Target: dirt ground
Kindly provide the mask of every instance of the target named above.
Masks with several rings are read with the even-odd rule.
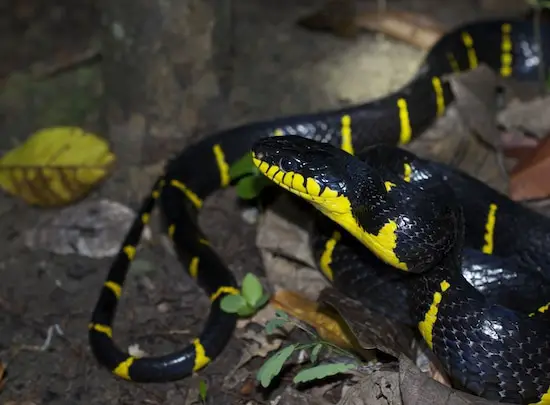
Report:
[[[4,387],[0,394],[0,404],[107,404],[196,404],[199,378],[205,379],[209,387],[207,404],[269,403],[268,399],[243,389],[246,380],[233,387],[224,378],[241,356],[244,343],[234,339],[219,358],[198,376],[171,384],[141,385],[120,381],[98,366],[87,346],[87,324],[111,259],[92,259],[75,255],[63,256],[27,249],[22,235],[46,214],[3,194],[0,198],[0,225],[3,243],[0,247],[0,358],[9,372]],[[366,32],[355,40],[344,40],[325,34],[307,32],[296,27],[294,21],[323,3],[311,0],[292,1],[240,0],[235,3],[235,37],[234,74],[230,96],[231,107],[224,116],[220,126],[293,113],[327,109],[380,96],[404,83],[415,71],[424,52],[401,43]],[[181,269],[180,265],[156,236],[139,254],[145,262],[154,263],[154,271],[129,277],[118,314],[114,333],[121,348],[136,343],[149,353],[162,353],[180,347],[201,329],[204,314],[208,309],[208,300]],[[12,78],[0,97],[1,150],[8,150],[38,128],[53,124],[73,123],[93,128],[98,113],[99,65],[95,63],[34,86]],[[201,220],[207,234],[239,279],[248,271],[264,277],[262,262],[255,246],[255,227],[242,221],[233,189],[211,197]],[[481,10],[477,1],[396,0],[388,3],[392,8],[423,12],[450,26],[484,16],[494,16],[495,12]],[[89,198],[105,197],[137,209],[140,196],[145,195],[154,177],[145,173],[135,188],[121,162],[117,178]],[[446,117],[416,147],[421,151],[450,156],[456,144],[447,140],[456,129],[456,117]],[[468,164],[472,171],[482,174],[496,163],[477,153]],[[64,335],[54,334],[46,349],[42,348],[50,329],[57,325]],[[249,366],[249,385],[260,362],[254,360]],[[81,102],[81,94],[93,95]],[[62,109],[71,109],[71,114],[64,114]],[[55,101],[55,109],[46,107]]]

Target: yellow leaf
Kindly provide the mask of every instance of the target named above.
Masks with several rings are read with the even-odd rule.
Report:
[[[107,142],[93,134],[85,132],[81,129],[76,127],[53,127],[37,131],[23,144],[4,155],[0,160],[0,187],[10,194],[18,196],[30,204],[49,207],[64,205],[75,201],[86,195],[93,187],[107,176],[115,160],[115,156],[110,150]]]
[[[289,290],[280,290],[273,295],[270,302],[273,307],[280,309],[292,316],[314,327],[321,338],[345,349],[357,348],[356,339],[337,313],[328,308],[320,307],[319,303],[315,302],[300,294]]]

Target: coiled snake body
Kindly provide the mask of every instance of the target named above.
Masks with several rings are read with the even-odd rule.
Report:
[[[207,196],[217,189],[231,185],[228,167],[250,151],[254,142],[267,137],[296,135],[340,148],[351,153],[358,153],[375,144],[401,145],[409,142],[424,131],[437,117],[441,116],[454,97],[450,87],[444,76],[449,73],[473,69],[484,62],[503,76],[529,80],[537,79],[538,67],[550,53],[550,26],[543,25],[541,29],[542,44],[538,45],[531,22],[519,20],[492,20],[466,24],[444,35],[428,53],[417,74],[401,89],[380,99],[334,111],[288,117],[250,124],[216,133],[189,147],[168,163],[165,173],[155,184],[150,195],[145,200],[106,278],[89,325],[89,340],[94,355],[100,363],[121,378],[138,382],[160,382],[181,379],[202,368],[220,353],[232,335],[236,320],[235,316],[221,311],[219,302],[225,295],[238,293],[238,287],[234,277],[211,247],[197,224],[197,214]],[[211,299],[211,308],[202,333],[182,350],[162,356],[137,358],[119,349],[113,341],[112,325],[129,266],[134,257],[144,227],[157,201],[160,205],[167,235],[172,239],[179,258],[192,278],[202,287]],[[417,292],[431,297],[446,286],[427,283],[425,289]],[[466,234],[478,235],[476,215],[471,218],[474,228],[470,227],[470,216],[466,214]],[[459,280],[448,279],[453,288],[438,293],[454,294],[460,284]],[[488,277],[483,276],[479,287],[492,292]],[[526,386],[527,392],[539,392],[540,384]],[[331,271],[337,272],[339,262],[334,255]],[[492,391],[482,391],[478,395],[493,397]],[[317,253],[324,257],[319,266],[325,267],[327,254]],[[521,263],[529,262],[528,254],[519,265],[517,274],[521,273]],[[442,267],[459,266],[459,260]],[[493,272],[495,266],[490,263],[486,268]],[[420,304],[418,314],[427,309]],[[498,239],[493,246],[495,253],[498,249]],[[404,249],[402,255],[415,255]],[[324,244],[315,244],[324,251]]]

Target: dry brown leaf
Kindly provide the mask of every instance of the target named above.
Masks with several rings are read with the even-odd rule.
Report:
[[[274,294],[270,301],[272,306],[283,311],[315,328],[317,332],[323,339],[331,342],[343,348],[350,349],[356,347],[353,342],[352,335],[346,327],[342,325],[338,315],[334,312],[325,308],[321,308],[319,303],[312,301],[299,293],[287,290],[281,290]]]
[[[416,351],[412,346],[413,338],[412,333],[409,327],[371,310],[360,302],[349,297],[333,287],[327,287],[321,293],[319,297],[319,302],[331,306],[351,332],[350,334],[356,339],[363,351],[377,349],[396,358],[402,353],[406,354],[409,358],[416,359]]]
[[[117,254],[120,249],[119,243],[124,237],[135,219],[136,212],[120,203],[105,199],[83,201],[79,203],[62,209],[58,212],[44,215],[32,229],[25,231],[24,237],[26,246],[32,250],[39,249],[62,255],[73,254],[94,258],[112,257]],[[148,242],[151,238],[151,230],[147,225],[143,233],[142,240]]]
[[[403,11],[387,11],[383,12],[378,12],[360,13],[355,16],[355,25],[359,28],[382,33],[413,46],[425,50],[430,49],[441,37],[447,30],[445,26],[437,22],[422,14]]]
[[[310,211],[299,209],[290,193],[283,193],[270,204],[269,209],[260,218],[257,231],[256,244],[260,250],[268,282],[275,289],[290,289],[298,291],[312,300],[316,300],[320,290],[328,284],[322,273],[315,269],[316,265],[312,254],[308,229],[311,228],[312,217]]]
[[[538,146],[524,156],[512,170],[510,178],[510,197],[515,201],[542,199],[550,197],[550,181],[547,174],[550,173],[550,136],[547,136]]]
[[[453,75],[450,78],[451,87],[455,96],[455,105],[462,118],[469,128],[487,144],[497,151],[500,145],[500,133],[497,127],[497,104],[496,89],[500,82],[498,77],[487,65],[481,65],[475,69],[465,72]]]
[[[529,137],[520,131],[514,130],[503,131],[501,137],[502,151],[505,157],[513,159],[523,160],[532,154],[534,150],[538,145],[539,141],[533,137]]]
[[[337,36],[348,38],[355,38],[361,30],[368,30],[381,33],[405,42],[413,46],[426,50],[432,47],[435,43],[447,30],[445,26],[421,14],[402,11],[387,11],[357,12],[354,0],[329,0],[320,10],[298,20],[298,25],[310,30],[319,31],[328,31]]]

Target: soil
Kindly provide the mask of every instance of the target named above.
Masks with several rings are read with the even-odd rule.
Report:
[[[176,383],[141,385],[120,381],[98,366],[87,345],[87,322],[112,259],[93,259],[75,255],[61,256],[46,252],[30,250],[24,246],[23,234],[45,215],[43,210],[32,208],[7,195],[0,195],[0,226],[5,244],[0,246],[0,359],[7,368],[6,384],[0,392],[0,404],[198,404],[198,381],[203,378],[209,386],[207,404],[269,403],[268,399],[244,389],[246,381],[231,390],[223,379],[240,358],[244,342],[233,339],[221,356],[197,376]],[[322,2],[310,0],[280,0],[276,1],[241,0],[234,2],[233,77],[229,86],[231,106],[219,123],[221,127],[288,114],[328,109],[381,96],[403,84],[412,76],[423,55],[422,51],[373,33],[365,33],[352,40],[302,30],[293,24],[297,19],[321,6]],[[138,257],[154,265],[154,271],[129,277],[118,312],[115,333],[119,346],[124,347],[136,343],[148,353],[168,352],[184,345],[201,329],[209,301],[183,271],[180,264],[155,235],[154,242],[143,248]],[[27,138],[32,131],[48,125],[70,123],[96,129],[101,94],[98,63],[88,65],[43,82],[30,84],[19,75],[7,77],[0,99],[1,149],[5,151]],[[255,246],[255,227],[244,222],[240,214],[234,190],[226,190],[210,198],[201,219],[204,229],[239,280],[247,272],[263,275],[262,262]],[[497,15],[495,11],[482,10],[477,1],[395,0],[390,3],[391,8],[422,12],[450,26],[473,19]],[[90,198],[103,197],[124,203],[135,209],[154,179],[154,173],[146,170],[136,173],[119,162],[116,175]],[[49,329],[63,331],[63,337],[54,332],[49,345],[44,345]],[[248,364],[252,377],[259,362]],[[4,48],[3,60],[13,49]]]

